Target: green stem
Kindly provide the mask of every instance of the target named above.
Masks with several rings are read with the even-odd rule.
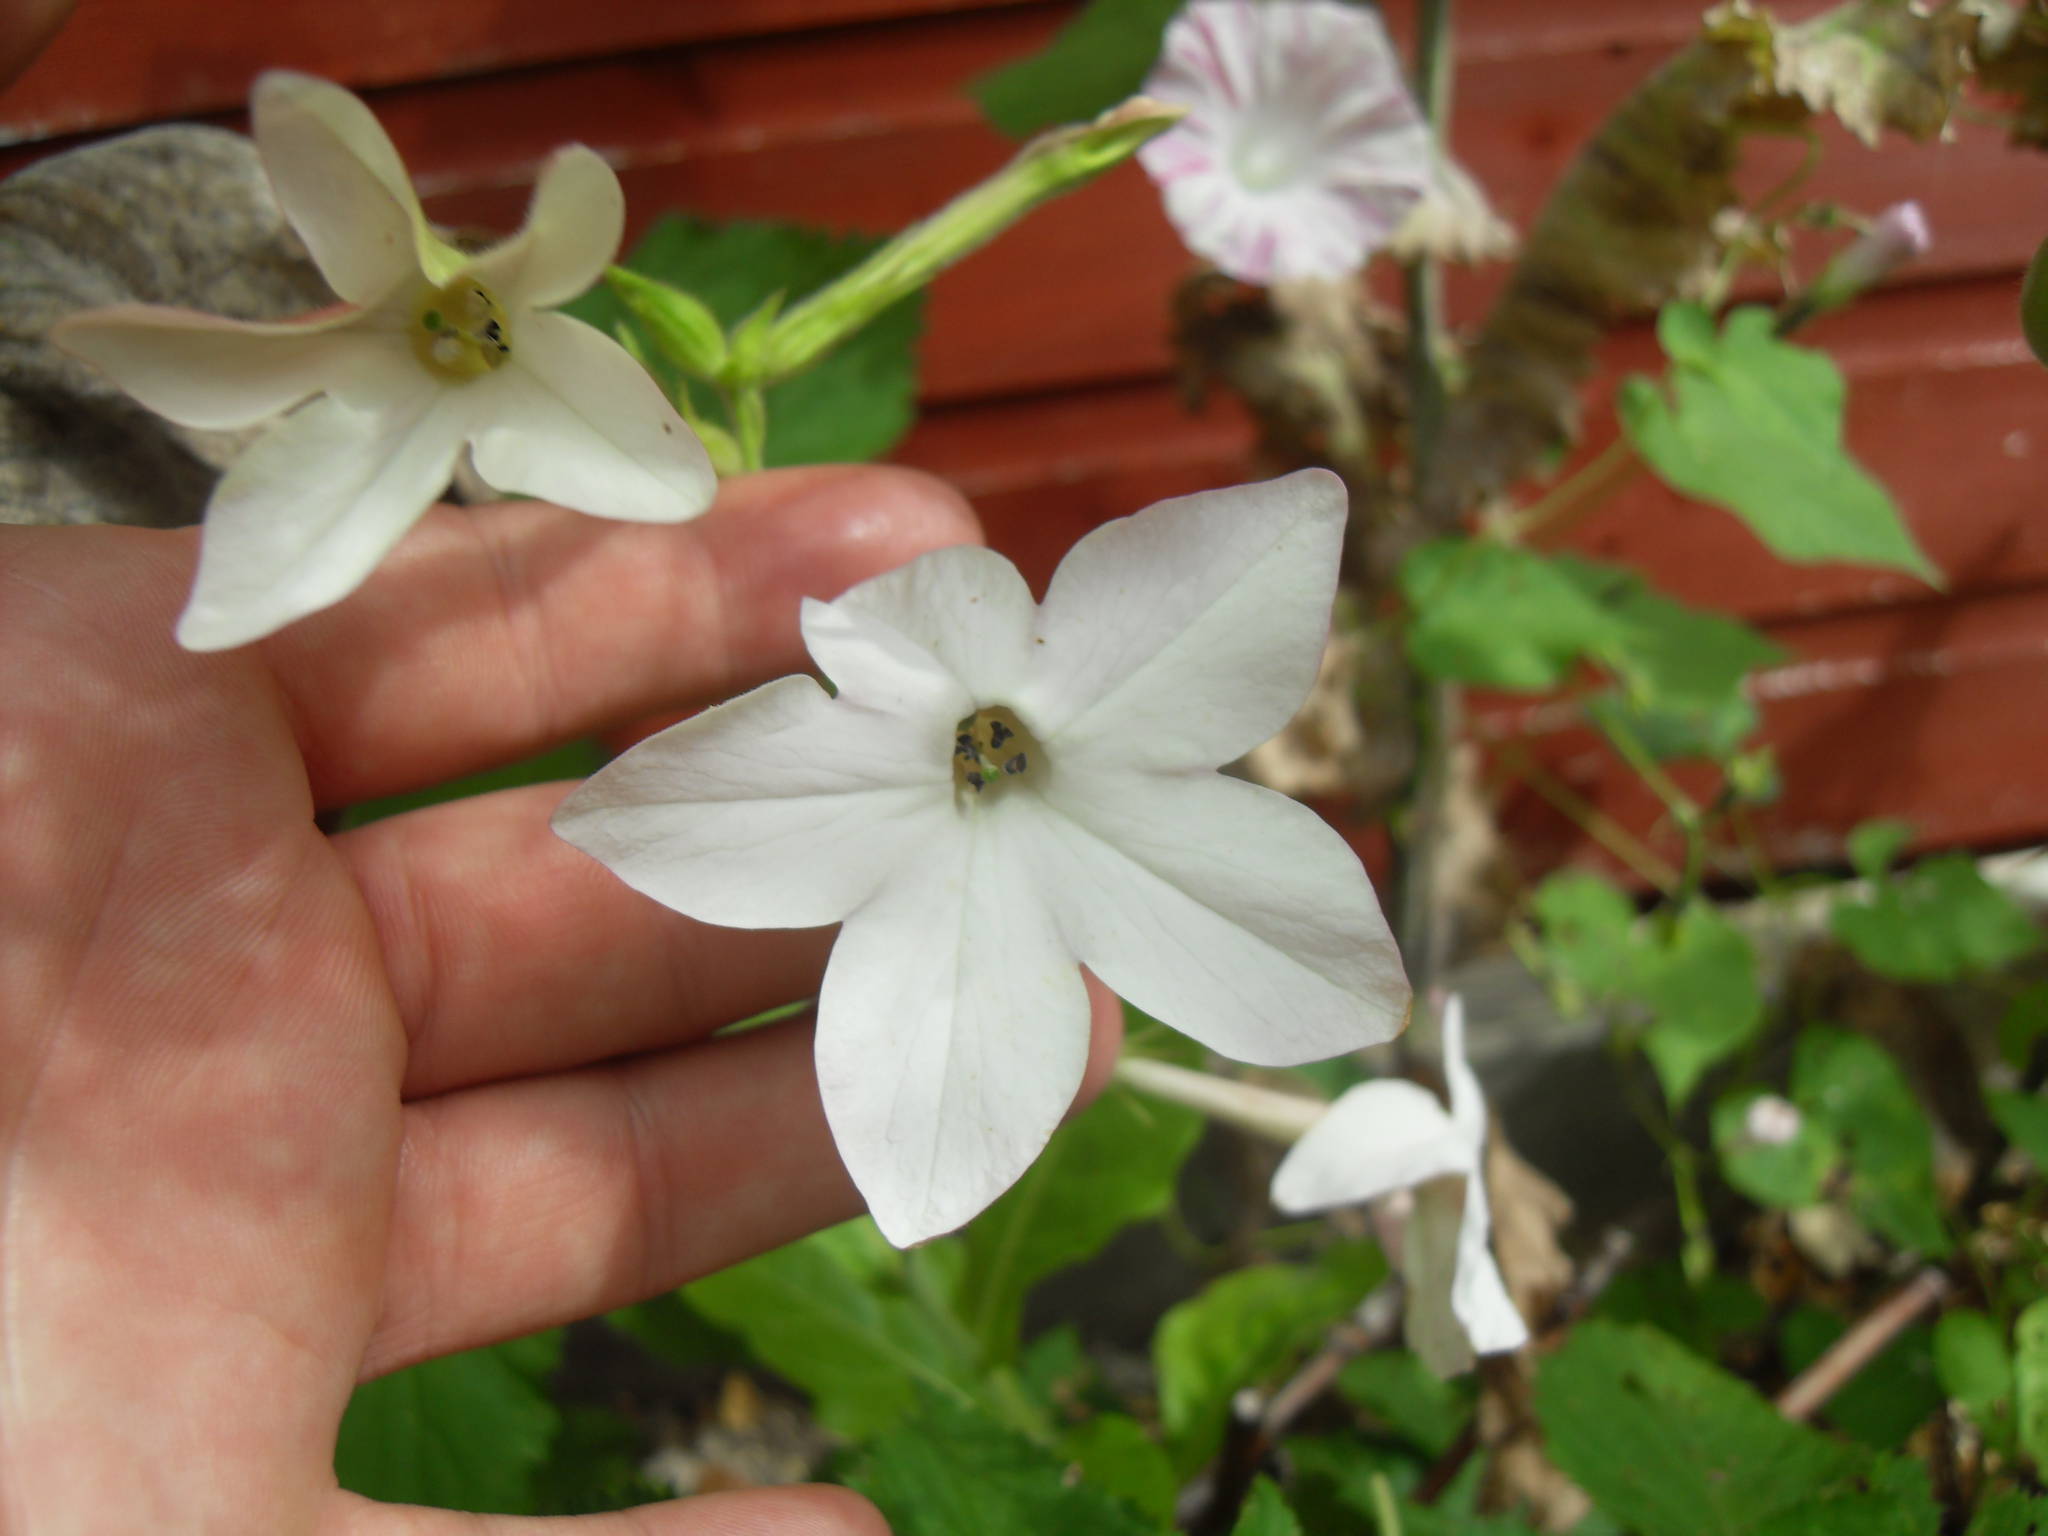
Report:
[[[1411,802],[1402,882],[1400,934],[1404,962],[1416,994],[1425,996],[1448,958],[1449,934],[1438,879],[1453,781],[1452,763],[1462,711],[1460,691],[1449,683],[1426,683],[1417,707],[1418,759]],[[1436,260],[1424,255],[1409,265],[1406,275],[1409,329],[1411,413],[1409,459],[1420,505],[1427,505],[1439,458],[1447,395],[1441,369],[1445,336],[1440,273]],[[1450,0],[1421,0],[1415,70],[1418,102],[1442,150],[1450,114],[1454,56]]]
[[[1371,1478],[1371,1498],[1378,1536],[1403,1536],[1403,1527],[1399,1510],[1389,1478],[1382,1472],[1374,1472]]]
[[[764,389],[758,384],[740,384],[733,388],[730,404],[742,469],[746,471],[757,471],[763,468],[767,420]]]
[[[1554,808],[1645,881],[1668,896],[1677,893],[1682,873],[1604,812],[1598,809],[1541,765],[1519,742],[1509,741],[1498,747],[1503,763]]]
[[[1553,539],[1577,526],[1582,520],[1644,467],[1627,437],[1623,434],[1528,508],[1496,520],[1490,527],[1491,536],[1508,543],[1531,543],[1540,535]]]
[[[1663,1104],[1651,1101],[1624,1060],[1621,1071],[1625,1098],[1638,1120],[1663,1153],[1671,1172],[1674,1196],[1682,1233],[1680,1256],[1682,1270],[1691,1284],[1700,1285],[1714,1273],[1715,1249],[1700,1182],[1698,1153],[1678,1132]],[[1630,1050],[1618,1032],[1613,1038],[1613,1048],[1619,1056]]]

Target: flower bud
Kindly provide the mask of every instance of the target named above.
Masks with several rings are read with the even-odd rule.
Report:
[[[614,265],[605,274],[607,284],[625,307],[645,328],[661,353],[689,375],[715,378],[726,363],[727,350],[723,330],[714,314],[700,300],[670,285]]]
[[[1918,202],[1908,201],[1888,206],[1855,241],[1838,253],[1799,297],[1778,329],[1782,332],[1818,314],[1850,302],[1904,264],[1924,256],[1931,247],[1931,232]]]

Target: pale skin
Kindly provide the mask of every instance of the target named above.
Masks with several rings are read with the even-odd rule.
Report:
[[[0,1334],[0,1531],[12,1536],[159,1531],[231,1536],[490,1536],[555,1530],[613,1536],[875,1536],[887,1528],[866,1502],[834,1487],[723,1494],[604,1516],[535,1521],[379,1506],[336,1489],[334,1431],[354,1383],[422,1359],[586,1316],[656,1293],[859,1211],[822,1119],[805,1020],[720,1039],[712,1031],[764,1008],[816,993],[831,931],[738,932],[699,925],[638,896],[548,830],[560,784],[454,802],[330,837],[315,814],[701,704],[803,667],[797,599],[830,595],[931,548],[979,537],[965,504],[938,483],[903,471],[840,468],[766,473],[728,483],[712,513],[678,528],[608,523],[537,503],[433,511],[362,589],[336,607],[239,651],[193,656],[170,638],[195,563],[195,531],[0,528]],[[1097,987],[1094,1085],[1105,1076],[1116,1038],[1116,1005]]]

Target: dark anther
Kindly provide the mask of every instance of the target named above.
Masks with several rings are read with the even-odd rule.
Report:
[[[1019,774],[1025,771],[1027,765],[1026,754],[1021,752],[1011,758],[1003,764],[1004,772],[1010,774]]]
[[[999,720],[991,721],[990,730],[991,745],[996,748],[1000,748],[1008,738],[1015,734]]]
[[[973,790],[979,793],[983,787],[984,783],[983,776],[977,772],[969,772],[966,776],[966,781]]]

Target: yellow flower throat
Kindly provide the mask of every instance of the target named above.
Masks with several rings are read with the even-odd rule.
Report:
[[[488,289],[473,278],[464,277],[427,292],[416,307],[412,335],[415,354],[429,371],[450,382],[465,382],[497,370],[511,358],[511,344],[505,311]]]

